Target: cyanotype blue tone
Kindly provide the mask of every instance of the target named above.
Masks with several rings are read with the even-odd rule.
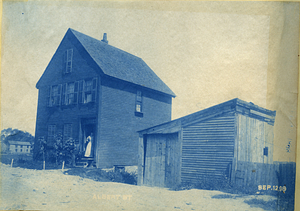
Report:
[[[246,102],[237,98],[171,121],[172,100],[176,95],[151,69],[142,59],[108,44],[110,38],[105,32],[101,41],[69,28],[36,86],[38,90],[38,103],[33,157],[35,162],[31,168],[42,169],[41,162],[45,171],[45,165],[54,164],[55,168],[61,165],[64,174],[82,175],[88,169],[95,174],[93,178],[101,177],[100,181],[106,179],[135,185],[166,188],[177,191],[195,188],[209,190],[216,190],[238,195],[221,194],[213,195],[212,199],[226,199],[242,195],[265,194],[277,196],[276,203],[267,204],[255,198],[243,201],[251,206],[259,204],[263,209],[280,210],[293,210],[293,201],[295,189],[295,162],[278,162],[273,160],[274,150],[274,128],[276,112],[258,106],[251,102]],[[10,152],[6,159],[13,168],[13,153],[29,153],[33,150],[30,142],[14,141],[14,136],[9,136]],[[125,173],[125,167],[136,167],[134,174]],[[64,165],[69,166],[68,173],[64,172]],[[109,199],[121,195],[108,195]],[[103,194],[101,199],[107,199],[107,195]],[[290,150],[290,142],[286,150]],[[94,193],[93,199],[98,199]],[[120,174],[122,179],[118,181]],[[133,196],[128,194],[129,199]]]
[[[229,191],[239,191],[246,194],[266,192],[276,194],[282,198],[288,197],[293,198],[295,187],[295,172],[296,168],[295,163],[285,163],[273,162],[274,136],[273,130],[275,121],[276,111],[271,111],[239,99],[234,99],[229,101],[166,123],[140,131],[139,150],[138,183],[140,185],[167,187],[175,190],[184,187],[194,187],[202,189]],[[282,206],[279,199],[277,206],[280,211]],[[290,204],[290,209],[293,209],[293,204]],[[253,204],[257,203],[254,199]]]
[[[56,134],[62,134],[64,140],[72,137],[78,147],[79,154],[78,163],[82,159],[87,159],[99,168],[109,168],[115,166],[128,166],[137,165],[138,135],[136,131],[171,120],[171,108],[172,98],[176,96],[169,88],[147,65],[142,59],[114,47],[108,44],[107,35],[105,33],[102,41],[93,38],[69,28],[54,55],[36,86],[39,90],[36,129],[36,147],[33,156],[38,157],[39,139],[46,139],[47,157],[53,154]],[[91,142],[91,156],[84,156],[86,149],[86,140],[92,133],[94,137]]]

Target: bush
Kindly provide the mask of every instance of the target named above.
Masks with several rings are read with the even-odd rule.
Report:
[[[67,139],[69,140],[63,141],[63,138],[61,134],[59,134],[55,136],[55,142],[54,147],[55,149],[56,163],[59,164],[65,161],[66,164],[75,164],[75,159],[78,149],[78,148],[75,143],[75,140],[72,138]]]
[[[106,171],[102,170],[101,174],[108,179],[114,182],[118,182],[123,183],[135,185],[137,184],[137,174],[135,173],[131,173],[127,172],[124,170]]]

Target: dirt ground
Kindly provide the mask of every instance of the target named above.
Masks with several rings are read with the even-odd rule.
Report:
[[[39,170],[20,168],[12,168],[8,165],[1,163],[1,195],[0,210],[105,210],[188,210],[216,210],[220,211],[225,210],[231,211],[256,210],[276,210],[274,203],[277,197],[265,195],[244,195],[230,194],[218,191],[201,190],[197,189],[178,191],[172,191],[167,189],[161,188],[138,186],[112,182],[101,182],[90,179],[72,175],[65,174],[60,170]]]

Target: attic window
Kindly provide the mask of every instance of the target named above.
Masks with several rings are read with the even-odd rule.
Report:
[[[73,49],[69,49],[65,52],[64,61],[65,66],[64,70],[64,74],[71,73],[72,71],[72,63],[73,53]]]

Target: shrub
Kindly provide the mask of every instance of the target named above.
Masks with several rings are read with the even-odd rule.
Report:
[[[126,171],[122,169],[123,170],[107,171],[102,170],[101,175],[102,173],[102,176],[114,182],[118,182],[123,183],[135,185],[137,184],[137,174],[133,172],[133,173],[126,172]]]
[[[78,148],[76,144],[75,145],[75,140],[72,138],[70,138],[65,141],[63,141],[63,138],[61,134],[59,134],[55,136],[55,144],[54,144],[56,159],[56,163],[59,164],[64,161],[65,161],[66,164],[75,164],[75,159],[76,155],[78,152]]]

